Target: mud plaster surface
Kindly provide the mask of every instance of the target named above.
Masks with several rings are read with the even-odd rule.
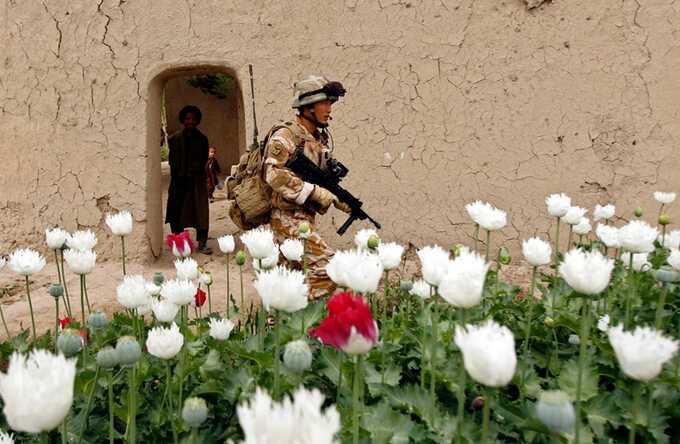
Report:
[[[248,63],[255,65],[260,130],[290,115],[291,84],[303,74],[318,72],[343,82],[350,93],[335,109],[333,125],[337,154],[352,170],[346,185],[364,199],[366,208],[384,225],[382,237],[415,244],[468,242],[472,229],[462,206],[473,199],[485,199],[510,212],[510,223],[497,238],[517,250],[520,238],[549,230],[542,199],[550,192],[567,191],[582,207],[612,201],[625,216],[639,204],[653,215],[652,190],[680,190],[678,149],[680,100],[680,2],[671,0],[557,0],[550,2],[516,0],[356,1],[317,2],[311,9],[302,2],[220,1],[29,0],[0,2],[0,253],[20,246],[41,244],[46,225],[97,228],[102,249],[113,249],[115,244],[104,232],[103,214],[113,209],[131,209],[137,222],[130,253],[137,259],[149,259],[147,231],[147,132],[158,134],[158,128],[145,127],[150,84],[157,75],[180,66],[205,63],[233,69],[246,92]],[[348,244],[332,233],[343,220],[336,214],[325,218],[323,232],[335,247]],[[673,220],[680,216],[677,204],[669,209]],[[246,98],[243,116],[251,116],[250,101]],[[253,125],[248,119],[245,134],[249,136]]]

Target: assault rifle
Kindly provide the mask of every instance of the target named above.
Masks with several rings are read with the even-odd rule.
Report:
[[[324,171],[311,161],[304,153],[302,149],[298,148],[286,163],[286,167],[296,173],[304,180],[315,185],[321,186],[331,192],[342,202],[348,205],[351,210],[349,218],[344,223],[336,232],[342,236],[355,220],[363,220],[368,219],[376,228],[380,229],[381,225],[361,209],[363,202],[354,196],[348,191],[341,187],[339,183],[348,174],[348,169],[341,163],[334,159],[329,159],[327,170]]]

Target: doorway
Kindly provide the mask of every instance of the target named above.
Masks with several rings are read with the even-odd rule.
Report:
[[[217,65],[171,67],[156,75],[150,83],[147,107],[147,234],[152,256],[159,257],[163,252],[163,240],[170,228],[164,224],[167,191],[169,180],[169,167],[167,163],[167,137],[182,129],[178,117],[180,109],[187,105],[198,106],[203,115],[199,128],[208,138],[210,145],[216,147],[216,157],[219,163],[223,178],[228,175],[232,165],[236,164],[241,154],[245,151],[246,144],[243,99],[241,85],[235,71],[229,67]],[[212,222],[214,218],[211,213],[211,238],[214,228]],[[220,198],[220,193],[216,192],[216,199]]]

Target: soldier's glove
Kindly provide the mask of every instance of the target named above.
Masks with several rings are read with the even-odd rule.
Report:
[[[334,206],[341,211],[345,213],[350,214],[351,210],[350,206],[345,203],[340,201],[336,198],[337,199],[333,201]]]
[[[332,193],[324,188],[315,185],[315,186],[310,196],[310,199],[318,204],[319,204],[320,210],[322,214],[326,212],[330,205],[337,201],[337,197]]]

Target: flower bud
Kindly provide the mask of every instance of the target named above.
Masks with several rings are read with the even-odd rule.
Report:
[[[298,234],[300,238],[307,239],[311,233],[311,228],[310,224],[306,221],[300,223],[298,230]]]
[[[634,215],[639,218],[642,217],[643,213],[643,212],[642,208],[639,207],[634,210]]]
[[[372,250],[377,248],[380,243],[380,238],[376,235],[371,235],[368,239],[367,243],[367,247]]]
[[[83,344],[83,340],[78,331],[74,329],[64,329],[57,339],[57,345],[59,350],[67,357],[71,357],[77,354],[82,350]]]
[[[208,286],[212,285],[213,281],[212,274],[209,272],[203,272],[203,271],[199,273],[199,282],[204,285]]]
[[[87,323],[90,328],[94,330],[100,330],[106,328],[108,324],[108,320],[106,314],[103,312],[93,312],[88,316]]]
[[[498,258],[499,263],[503,265],[507,265],[510,264],[511,260],[511,256],[509,250],[504,246],[499,249]]]
[[[578,335],[572,334],[568,336],[568,342],[573,345],[580,345],[580,338]]]
[[[550,327],[554,326],[554,322],[553,318],[549,317],[546,317],[544,320],[544,324],[549,327]]]
[[[567,394],[561,391],[546,391],[542,392],[536,405],[536,416],[544,425],[554,432],[559,433],[567,433],[571,432],[575,421],[575,415],[574,408],[569,399]]]
[[[477,396],[473,401],[471,405],[474,410],[479,410],[483,408],[485,401],[484,397],[480,396]]]
[[[676,282],[680,280],[680,273],[679,273],[672,269],[667,267],[662,267],[655,271],[655,276],[657,280],[661,282],[668,283]]]
[[[184,406],[182,410],[182,418],[186,425],[191,428],[197,428],[207,419],[208,411],[207,405],[204,399],[196,397],[192,397],[185,400]]]
[[[666,214],[661,214],[659,217],[658,223],[663,226],[668,225],[670,221],[670,219],[668,215]]]
[[[283,359],[285,367],[292,372],[297,373],[302,373],[310,367],[312,362],[312,353],[306,341],[302,340],[296,340],[288,343],[285,348]]]
[[[161,272],[155,272],[153,277],[153,281],[155,285],[160,286],[165,280],[164,274]]]
[[[403,280],[401,281],[400,282],[400,289],[403,291],[410,292],[413,287],[413,281]]]
[[[63,287],[61,284],[52,284],[49,288],[48,292],[53,298],[57,299],[61,297],[62,296],[64,292]]]
[[[116,351],[117,350],[110,346],[105,346],[97,352],[96,359],[97,365],[105,369],[109,369],[115,367],[119,362],[118,355]]]
[[[116,350],[120,365],[125,366],[132,366],[141,358],[141,347],[135,338],[130,336],[123,336],[118,339],[116,346]]]
[[[246,255],[244,251],[242,250],[241,250],[237,252],[235,256],[235,261],[238,266],[242,266],[245,264],[246,260]]]

